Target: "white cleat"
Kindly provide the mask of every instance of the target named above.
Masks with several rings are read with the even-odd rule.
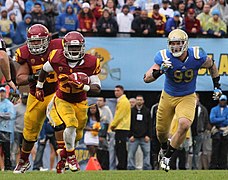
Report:
[[[81,170],[80,169],[80,167],[78,163],[75,155],[71,155],[73,156],[68,156],[67,161],[67,165],[68,163],[69,169],[73,172]]]
[[[164,169],[167,173],[170,169],[170,164],[169,166],[170,160],[170,158],[164,157],[163,157],[160,162],[160,167],[161,167],[163,171]]]
[[[28,161],[25,162],[23,159],[20,159],[19,162],[13,172],[13,173],[17,174],[21,173],[25,173],[31,166],[30,162]]]

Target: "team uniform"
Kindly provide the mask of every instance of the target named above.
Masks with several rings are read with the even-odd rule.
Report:
[[[50,110],[49,115],[52,122],[54,126],[58,126],[64,123],[68,127],[72,126],[76,128],[76,135],[77,133],[76,141],[80,140],[83,134],[83,130],[86,124],[87,120],[87,110],[88,106],[87,99],[87,92],[83,90],[77,89],[72,87],[68,84],[68,80],[62,80],[63,75],[69,75],[76,72],[82,72],[86,74],[90,77],[91,81],[90,83],[93,84],[93,76],[98,74],[100,71],[100,61],[94,56],[86,54],[81,61],[77,64],[77,63],[73,66],[70,67],[69,63],[67,59],[64,55],[63,50],[58,49],[52,51],[49,57],[49,66],[47,71],[46,64],[44,68],[47,72],[55,71],[58,78],[59,86],[56,92],[56,96],[53,100],[53,104],[50,103]]]
[[[26,111],[24,117],[24,126],[23,135],[26,141],[36,141],[38,137],[39,133],[41,129],[46,116],[46,109],[54,94],[58,86],[56,73],[52,72],[48,76],[44,85],[44,97],[45,95],[44,102],[42,102],[38,101],[35,96],[36,88],[36,81],[31,82],[29,83],[30,91],[28,98]],[[51,40],[49,45],[45,53],[39,55],[35,55],[31,54],[29,50],[27,45],[24,45],[16,50],[16,60],[19,64],[23,65],[21,64],[27,63],[29,67],[30,71],[30,74],[36,74],[43,66],[43,65],[48,59],[49,54],[52,50],[62,48],[62,40],[60,39],[53,39],[55,40]]]
[[[195,109],[196,103],[196,94],[195,96],[197,74],[199,69],[206,60],[207,55],[202,48],[197,47],[187,48],[188,56],[184,62],[181,61],[177,58],[173,56],[170,52],[165,49],[160,51],[156,55],[154,59],[155,63],[161,66],[164,60],[170,60],[173,66],[166,71],[165,76],[164,90],[162,92],[157,113],[157,122],[156,127],[158,131],[165,134],[169,132],[169,128],[175,113],[177,119],[184,117],[192,121],[194,120]]]

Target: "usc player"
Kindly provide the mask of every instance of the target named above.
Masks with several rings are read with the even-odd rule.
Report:
[[[75,141],[79,141],[83,135],[83,130],[87,121],[87,110],[88,106],[87,101],[87,92],[98,94],[101,86],[98,76],[100,72],[100,61],[96,57],[89,54],[85,54],[85,41],[83,35],[75,31],[73,31],[66,34],[63,39],[64,48],[55,50],[50,53],[48,61],[44,65],[39,75],[36,93],[37,100],[43,101],[44,100],[43,96],[45,91],[44,86],[46,76],[51,72],[56,72],[58,79],[59,85],[54,98],[48,115],[54,126],[56,131],[56,138],[58,142],[65,141],[65,147],[61,150],[60,155],[61,158],[56,167],[58,173],[63,173],[65,169],[65,163],[68,163],[70,171],[79,171],[79,166],[75,154]],[[90,84],[84,84],[79,75],[83,73],[90,79]]]
[[[16,50],[16,60],[20,65],[17,74],[16,79],[17,85],[25,85],[29,84],[30,92],[28,98],[26,111],[24,116],[24,120],[23,139],[21,153],[19,162],[14,170],[14,173],[23,173],[30,168],[30,163],[28,158],[33,147],[38,137],[40,131],[44,122],[46,115],[46,110],[47,106],[52,98],[57,88],[57,77],[55,73],[49,73],[46,79],[44,86],[44,101],[42,102],[38,101],[35,96],[36,87],[38,75],[39,70],[43,67],[43,65],[48,59],[49,53],[54,49],[62,48],[62,40],[58,39],[50,40],[50,35],[48,29],[44,26],[40,24],[35,24],[28,29],[27,36],[27,43]]]

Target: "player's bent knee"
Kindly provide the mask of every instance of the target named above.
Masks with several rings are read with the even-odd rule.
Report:
[[[62,124],[54,127],[54,131],[60,131],[64,130],[66,126],[65,123],[62,123]]]
[[[192,123],[189,119],[185,118],[181,118],[179,121],[179,128],[177,129],[180,129],[184,131],[187,131],[190,127]]]

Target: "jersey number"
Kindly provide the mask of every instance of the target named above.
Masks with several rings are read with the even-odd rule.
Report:
[[[82,90],[74,88],[73,88],[68,84],[67,80],[65,81],[63,81],[59,83],[59,89],[64,92],[67,93],[77,93],[82,92]]]
[[[50,72],[47,77],[46,80],[48,83],[52,83],[57,82],[57,74],[54,72]],[[41,69],[43,66],[43,64],[39,64],[41,65],[32,66],[32,71],[34,75],[35,73],[36,75],[37,71],[41,70]]]
[[[178,83],[180,83],[184,81],[184,82],[188,82],[192,81],[194,73],[192,69],[189,69],[187,70],[183,72],[182,72],[178,70],[177,69],[174,73],[174,81]]]

